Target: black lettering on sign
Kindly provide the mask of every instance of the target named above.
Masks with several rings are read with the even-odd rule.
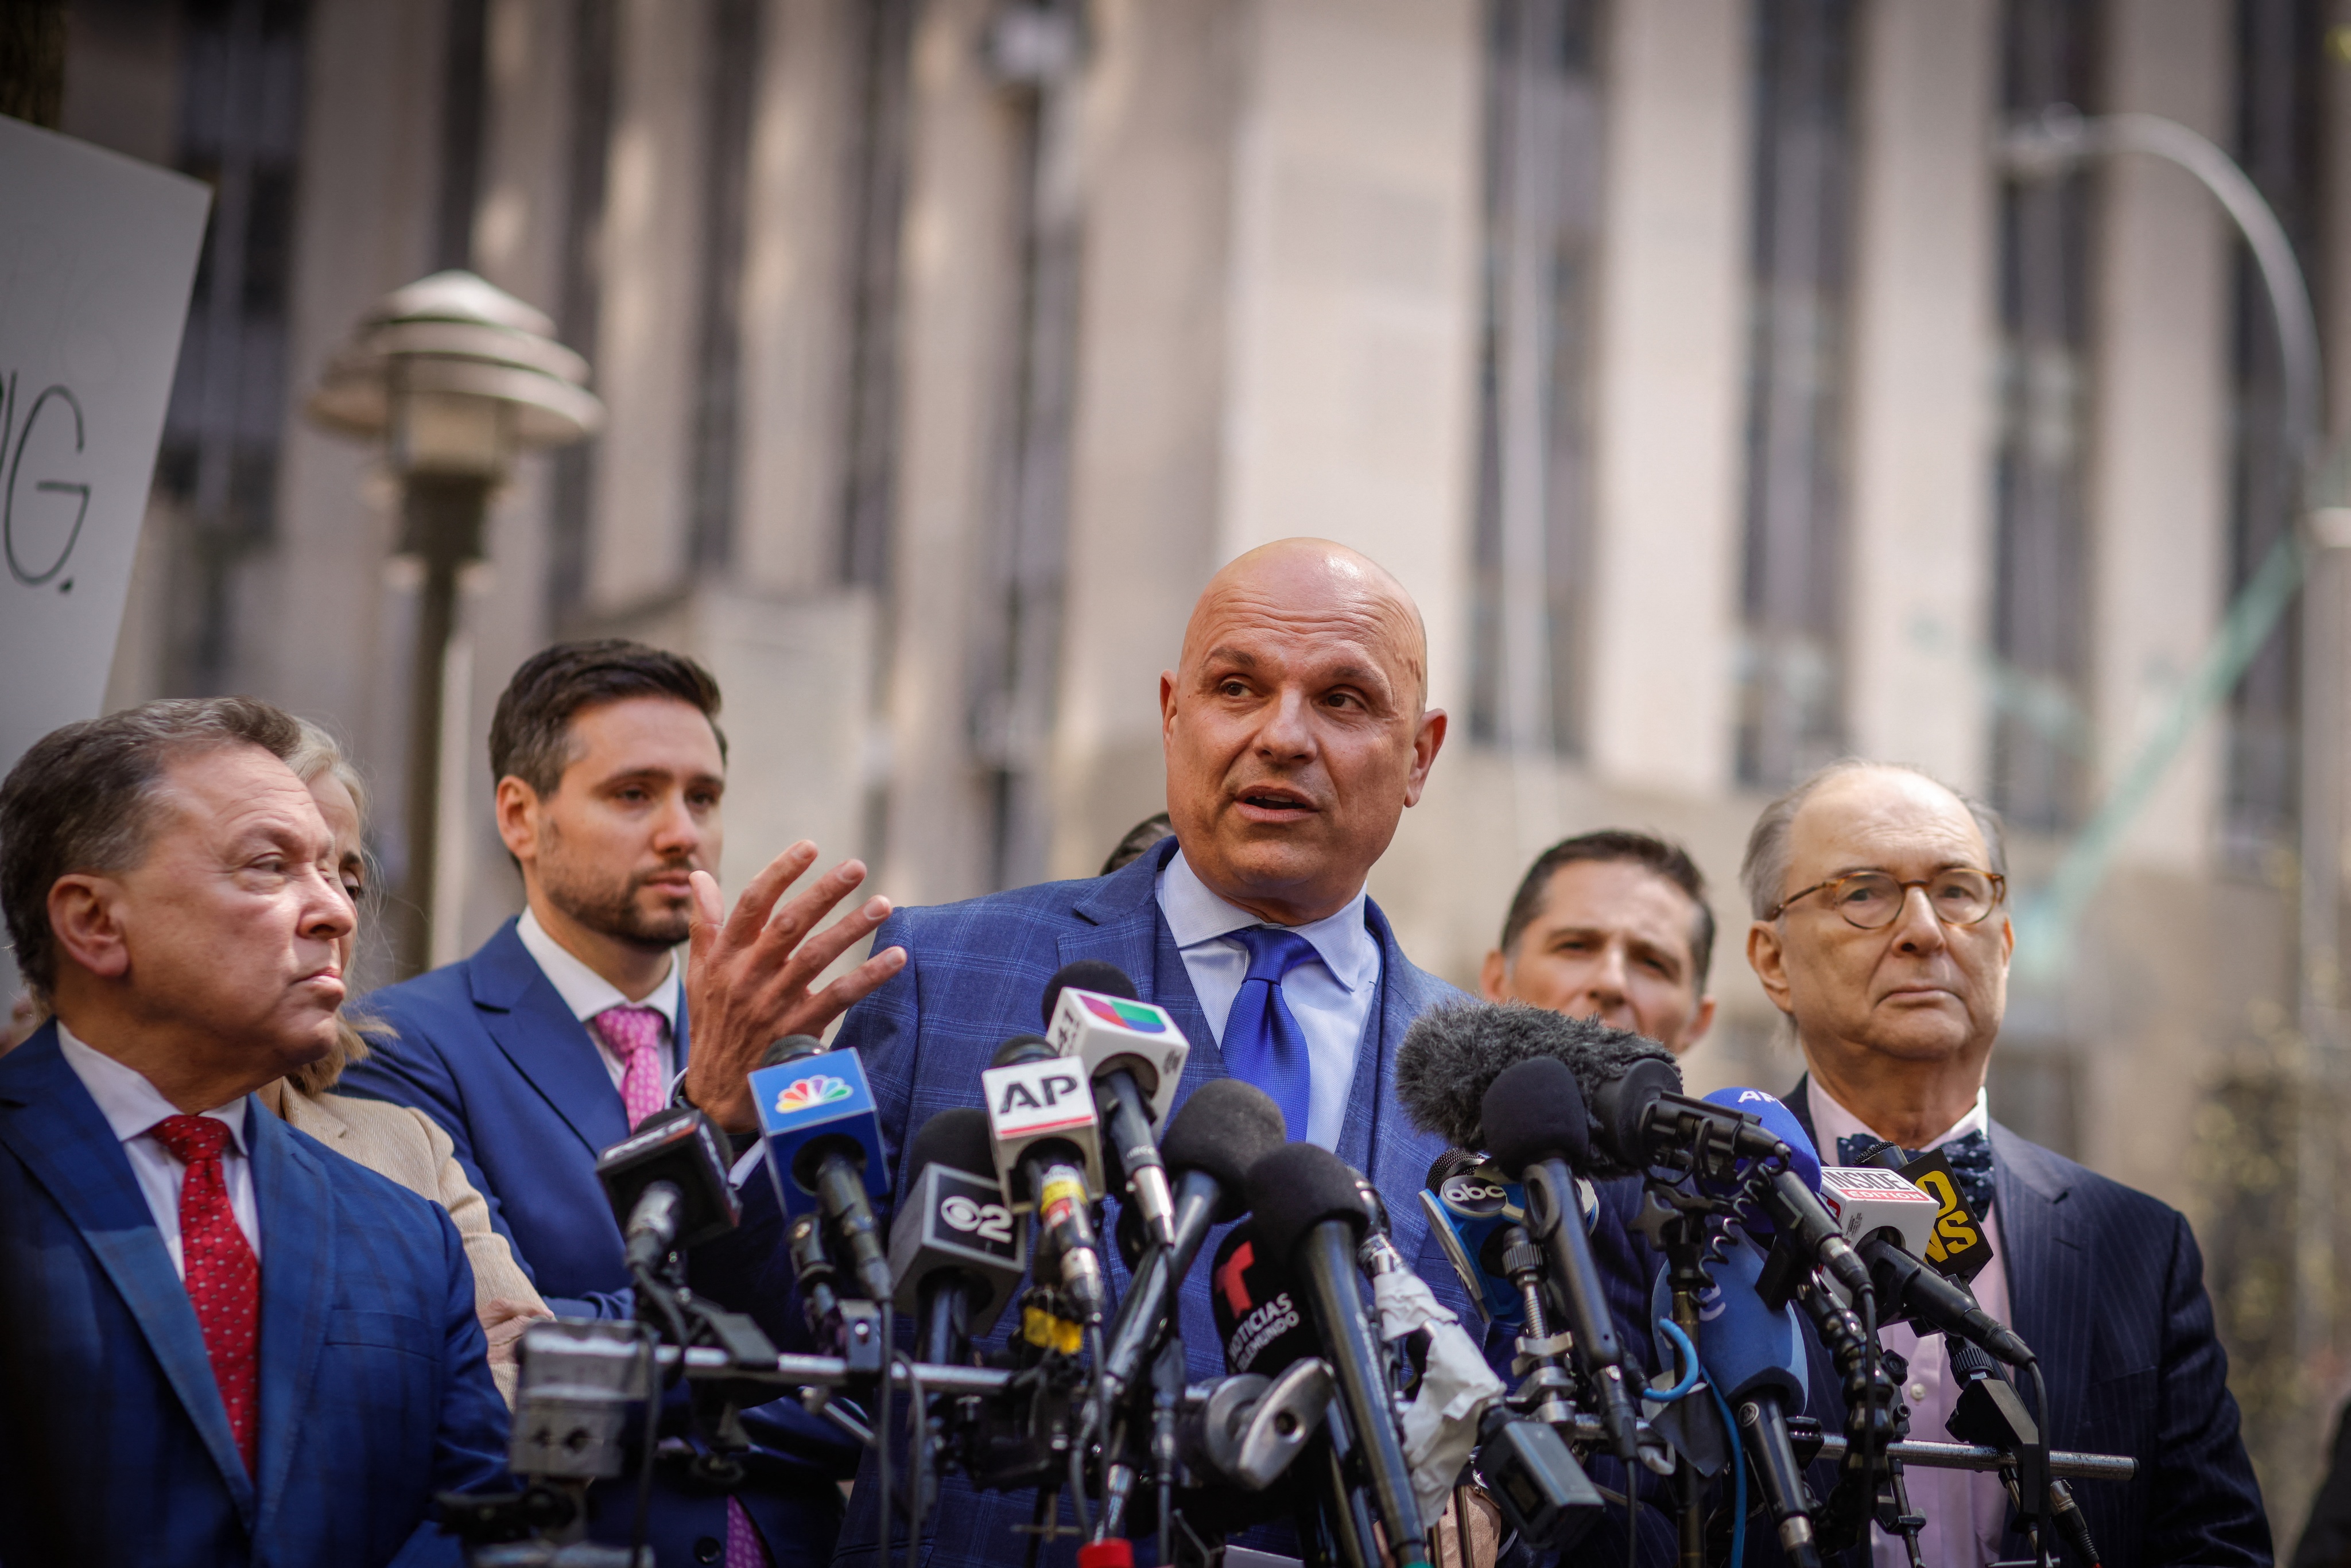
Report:
[[[71,455],[79,455],[86,447],[85,419],[79,402],[68,388],[56,383],[44,389],[26,410],[21,407],[17,373],[12,371],[0,385],[0,548],[12,576],[26,586],[38,586],[58,577],[71,557],[87,515],[90,486],[57,476],[67,433],[70,431]],[[60,580],[60,591],[70,591],[72,579]],[[70,497],[71,521],[66,524],[67,497]],[[33,444],[37,430],[43,439]]]

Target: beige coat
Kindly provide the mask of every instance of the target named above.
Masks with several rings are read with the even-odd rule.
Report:
[[[473,1270],[477,1308],[501,1298],[545,1313],[545,1302],[515,1260],[505,1239],[494,1229],[486,1200],[470,1184],[454,1155],[454,1146],[446,1133],[422,1111],[388,1103],[331,1093],[309,1096],[286,1084],[279,1103],[285,1122],[338,1153],[444,1207],[458,1231]],[[492,1367],[501,1393],[511,1406],[515,1397],[516,1369],[510,1361]]]

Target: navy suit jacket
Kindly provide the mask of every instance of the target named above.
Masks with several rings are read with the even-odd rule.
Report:
[[[234,1564],[457,1563],[457,1544],[424,1521],[435,1491],[482,1488],[503,1478],[508,1418],[487,1368],[470,1269],[452,1222],[439,1207],[292,1130],[249,1099],[245,1121],[261,1234],[257,1465],[249,1475],[236,1448],[193,1310],[117,1137],[61,1053],[53,1022],[0,1061],[0,1552],[11,1568],[114,1563],[222,1568]]]
[[[1227,1069],[1154,894],[1156,875],[1177,848],[1170,839],[1109,877],[1028,887],[949,905],[898,911],[874,937],[875,950],[899,945],[909,955],[904,969],[851,1011],[835,1045],[858,1048],[875,1093],[893,1165],[902,1159],[912,1132],[938,1110],[979,1104],[979,1075],[1006,1038],[1038,1030],[1044,986],[1061,966],[1084,957],[1111,962],[1133,978],[1142,998],[1167,1009],[1191,1046],[1176,1103]],[[1395,1243],[1475,1333],[1478,1319],[1428,1231],[1416,1195],[1444,1142],[1413,1128],[1394,1096],[1395,1053],[1408,1025],[1427,1008],[1465,998],[1455,988],[1416,968],[1403,954],[1383,913],[1367,901],[1366,923],[1382,948],[1382,972],[1336,1152],[1369,1176],[1386,1200]],[[934,1567],[1025,1560],[1030,1494],[977,1493],[951,1479],[925,1524]],[[1212,1238],[1181,1291],[1181,1328],[1196,1379],[1225,1371],[1211,1313],[1206,1258],[1217,1243]],[[870,1562],[877,1530],[868,1485],[855,1490],[837,1562]],[[788,1289],[789,1273],[770,1276],[769,1297]],[[1113,1281],[1123,1289],[1124,1274],[1113,1256]]]
[[[2038,1355],[2047,1389],[2052,1448],[2132,1456],[2140,1468],[2128,1484],[2093,1480],[2070,1483],[2107,1568],[2167,1568],[2173,1564],[2265,1566],[2273,1561],[2271,1534],[2227,1380],[2227,1364],[2201,1276],[2200,1252],[2185,1217],[2151,1197],[2100,1176],[1994,1123],[1990,1131],[1995,1174],[1993,1212],[2003,1250],[2011,1303],[2010,1324]],[[1839,1382],[1806,1324],[1811,1354],[1809,1409],[1830,1432],[1842,1432],[1844,1408]],[[1817,1463],[1807,1479],[1822,1499],[1834,1483],[1834,1467]],[[1807,1083],[1801,1082],[1785,1101],[1810,1131]],[[2028,1555],[2025,1539],[2011,1526],[2001,1552],[2010,1560]],[[1841,1568],[1867,1568],[1865,1552],[1844,1553]],[[1913,1430],[1919,1440],[1951,1441],[1946,1432]],[[1767,1532],[1750,1550],[1777,1550]]]
[[[450,1134],[456,1156],[510,1237],[517,1256],[559,1315],[628,1316],[632,1311],[620,1228],[594,1168],[598,1153],[628,1135],[625,1113],[601,1051],[521,941],[511,919],[469,958],[371,994],[367,1005],[392,1031],[371,1040],[371,1057],[347,1071],[342,1086],[424,1110]],[[849,1439],[789,1400],[746,1414],[757,1447],[744,1499],[780,1563],[810,1538],[828,1541],[840,1503],[831,1478],[848,1474],[853,1463]],[[725,1540],[723,1500],[714,1490],[692,1493],[665,1479],[654,1508],[652,1535],[662,1563],[692,1561],[698,1548]],[[619,1538],[628,1529],[631,1488],[599,1489],[598,1539]],[[682,1009],[674,1045],[679,1068],[687,1061],[688,1030]]]

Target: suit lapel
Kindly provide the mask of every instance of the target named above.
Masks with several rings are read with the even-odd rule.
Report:
[[[1140,997],[1166,1009],[1185,1035],[1189,1049],[1178,1090],[1178,1102],[1202,1082],[1227,1075],[1216,1037],[1190,984],[1182,958],[1160,910],[1155,894],[1158,874],[1176,851],[1176,841],[1168,838],[1115,873],[1091,884],[1072,910],[1086,924],[1064,931],[1056,943],[1061,965],[1090,957],[1111,963],[1135,981]]]
[[[78,1229],[134,1319],[218,1469],[249,1533],[256,1524],[255,1488],[232,1435],[196,1317],[119,1140],[63,1056],[52,1022],[8,1057],[0,1074],[0,1140],[5,1140]],[[256,1106],[248,1106],[248,1139],[256,1118],[269,1120]]]
[[[2077,1410],[2085,1395],[2091,1348],[2093,1292],[2048,1291],[2035,1287],[2043,1281],[2080,1277],[2082,1247],[2074,1225],[2077,1207],[2067,1202],[2071,1185],[2042,1151],[1996,1122],[1990,1127],[1994,1160],[1993,1220],[2004,1255],[2011,1324],[2037,1354],[2048,1384],[2051,1412]]]
[[[331,1180],[313,1150],[249,1101],[247,1118],[256,1205],[263,1234],[259,1344],[261,1506],[257,1537],[269,1530],[287,1492],[295,1452],[300,1441],[299,1413],[312,1406],[312,1389],[327,1324],[335,1272],[334,1210]]]
[[[1397,1051],[1412,1022],[1431,1007],[1465,998],[1449,986],[1421,971],[1404,955],[1383,912],[1374,901],[1365,900],[1365,920],[1381,950],[1381,969],[1374,1011],[1374,1030],[1367,1033],[1346,1123],[1351,1126],[1360,1117],[1366,1122],[1369,1158],[1365,1173],[1382,1193],[1416,1194],[1425,1184],[1431,1163],[1445,1146],[1441,1139],[1419,1132],[1402,1113],[1395,1092],[1395,1071]],[[1455,1278],[1429,1237],[1426,1216],[1417,1202],[1389,1204],[1390,1238],[1423,1278],[1443,1285]]]
[[[624,1112],[603,1061],[585,1025],[575,1018],[523,945],[511,920],[475,956],[468,967],[473,995],[486,1030],[516,1069],[539,1092],[592,1154],[623,1139],[628,1134]]]

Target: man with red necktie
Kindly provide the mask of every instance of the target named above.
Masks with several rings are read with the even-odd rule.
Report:
[[[688,971],[675,951],[687,937],[695,873],[716,873],[722,847],[726,758],[717,683],[695,661],[635,643],[604,640],[554,645],[523,664],[498,701],[489,735],[498,831],[522,877],[527,906],[468,958],[371,996],[368,1008],[390,1025],[343,1087],[423,1109],[448,1131],[461,1164],[559,1315],[631,1316],[632,1306],[620,1230],[594,1168],[595,1156],[675,1098],[708,1108],[732,1129],[750,1124],[731,1103],[742,1088],[720,1070],[787,1034],[816,1031],[899,967],[900,956],[885,952],[821,991],[812,984],[824,967],[880,924],[890,905],[873,898],[822,933],[815,925],[865,874],[854,861],[835,868],[767,920],[785,887],[814,865],[815,845],[795,844],[747,885],[741,906],[760,919],[757,936]],[[786,1400],[746,1416],[757,1448],[743,1490],[726,1498],[671,1464],[659,1463],[648,1535],[660,1562],[751,1568],[827,1563],[853,1454],[840,1432]],[[597,1491],[590,1534],[624,1544],[633,1523],[633,1488]]]
[[[338,946],[355,918],[336,874],[332,833],[285,760],[302,737],[285,713],[249,699],[162,702],[53,732],[0,783],[0,901],[23,975],[54,1016],[0,1065],[0,1550],[11,1565],[457,1563],[457,1546],[426,1518],[436,1491],[483,1488],[503,1475],[507,1415],[490,1375],[463,1247],[444,1211],[257,1111],[251,1092],[327,1053],[344,992]]]

